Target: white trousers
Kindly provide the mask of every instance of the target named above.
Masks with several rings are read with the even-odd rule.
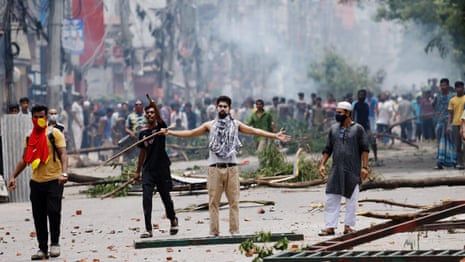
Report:
[[[75,150],[80,150],[82,142],[83,134],[83,130],[74,120],[72,123],[72,129],[75,146]]]
[[[324,210],[324,214],[325,224],[326,228],[332,228],[336,229],[337,227],[341,204],[341,200],[342,196],[335,194],[326,194],[326,200]],[[352,198],[345,198],[346,202],[345,207],[345,213],[344,224],[351,227],[355,227],[356,209],[358,204],[359,186],[357,184],[351,197]]]

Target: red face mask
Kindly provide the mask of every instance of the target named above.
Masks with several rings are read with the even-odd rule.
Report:
[[[46,127],[47,126],[47,122],[46,118],[32,118],[32,121],[34,128],[40,128],[42,129]]]

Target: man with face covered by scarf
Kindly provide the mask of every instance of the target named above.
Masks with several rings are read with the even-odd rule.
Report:
[[[220,232],[219,227],[219,206],[222,194],[225,192],[229,206],[229,232],[234,235],[239,233],[239,188],[240,186],[236,155],[238,149],[241,145],[238,136],[239,132],[246,134],[255,135],[268,138],[277,139],[287,143],[291,138],[282,131],[274,133],[251,127],[231,117],[230,113],[231,107],[231,98],[224,96],[217,97],[216,106],[217,115],[214,120],[205,122],[200,126],[191,130],[175,130],[163,129],[165,135],[169,135],[185,138],[199,136],[209,132],[209,139],[208,178],[207,183],[209,199],[210,231],[210,235],[214,236],[218,236]]]
[[[343,195],[346,199],[346,212],[344,222],[344,234],[350,233],[354,231],[356,211],[360,184],[368,175],[368,158],[369,148],[368,137],[363,126],[351,120],[352,107],[350,103],[344,101],[337,104],[335,118],[337,122],[331,126],[326,145],[323,151],[319,169],[321,177],[325,178],[326,169],[325,165],[331,154],[333,157],[332,166],[329,172],[326,190],[326,198],[324,210],[324,216],[326,227],[318,234],[322,236],[335,235],[335,230],[337,227],[340,208],[340,202]]]
[[[10,177],[8,185],[9,190],[12,191],[16,188],[16,177],[30,164],[32,168],[32,176],[30,182],[30,197],[35,228],[39,246],[39,250],[31,256],[31,260],[40,260],[47,259],[49,256],[57,258],[60,254],[60,248],[59,243],[61,220],[61,205],[64,185],[67,181],[67,165],[66,142],[63,134],[59,129],[51,127],[47,127],[47,116],[48,110],[47,106],[37,105],[32,108],[32,118],[33,128],[30,134],[26,139],[23,157],[18,163],[14,172]],[[48,136],[49,132],[53,135],[55,147],[50,142]],[[51,244],[49,250],[48,243],[48,232],[50,232]],[[57,157],[52,156],[57,153]],[[50,226],[49,230],[47,222]]]

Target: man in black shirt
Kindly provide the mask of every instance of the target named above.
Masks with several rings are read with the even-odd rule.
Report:
[[[170,195],[172,187],[172,180],[170,172],[170,161],[165,149],[166,143],[166,136],[160,135],[147,140],[138,145],[140,149],[135,178],[142,179],[143,199],[143,205],[146,233],[141,234],[141,238],[153,237],[151,218],[152,208],[152,201],[155,185],[165,207],[166,216],[170,219],[171,224],[170,231],[170,235],[175,235],[178,231],[178,220],[175,213],[173,202]],[[145,116],[147,120],[146,128],[141,130],[139,134],[139,140],[149,136],[157,132],[162,128],[167,128],[167,126],[160,116],[158,108],[151,104],[145,107]]]
[[[366,102],[367,92],[364,88],[358,91],[357,97],[358,95],[358,100],[354,103],[353,108],[353,120],[363,126],[365,130],[368,135],[369,140],[374,156],[375,165],[377,165],[378,158],[377,157],[377,149],[376,138],[370,129],[369,114],[369,106]]]
[[[358,91],[358,99],[353,105],[353,120],[358,123],[364,127],[365,131],[369,131],[370,130],[369,117],[368,119],[369,113],[369,105],[365,102],[366,96],[366,91],[363,89]]]

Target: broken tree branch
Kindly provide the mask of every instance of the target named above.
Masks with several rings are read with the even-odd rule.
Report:
[[[103,178],[96,177],[92,176],[81,175],[74,173],[68,173],[68,181],[73,182],[79,183],[83,183],[94,182],[103,180]]]
[[[91,152],[95,152],[111,150],[116,150],[120,148],[117,146],[102,146],[100,147],[95,147],[85,148],[78,150],[68,151],[67,153],[68,155],[79,154],[87,153]]]
[[[124,183],[119,186],[112,191],[106,194],[102,195],[100,199],[104,199],[114,195],[115,194],[123,189],[127,186],[132,183],[136,180],[135,177],[132,177]]]
[[[202,210],[208,210],[208,203],[203,203],[196,205],[192,205],[182,209],[177,209],[176,212],[188,212]],[[239,203],[252,203],[262,205],[275,205],[275,202],[273,201],[259,200],[240,200]],[[220,202],[219,207],[221,207],[229,205],[228,202]]]
[[[300,182],[286,182],[274,183],[267,181],[257,181],[258,186],[259,185],[265,185],[270,187],[281,188],[303,188],[320,185],[326,183],[327,179],[316,179],[316,180]]]
[[[383,132],[380,132],[376,133],[377,138],[378,137],[382,137],[385,136],[391,138],[400,140],[400,141],[416,148],[419,149],[419,146],[414,143],[402,138],[399,136],[398,136],[388,133]]]
[[[456,186],[465,185],[465,176],[457,176],[455,177],[439,177],[433,178],[411,179],[399,179],[381,180],[369,181],[362,183],[360,187],[360,191],[365,191],[365,190],[382,188],[383,189],[393,189],[401,187],[411,187],[415,188],[422,187],[445,186]]]
[[[408,220],[413,219],[424,216],[425,214],[416,213],[412,214],[400,214],[392,215],[388,213],[382,214],[370,212],[360,212],[356,215],[363,216],[372,218],[385,219],[390,219],[396,221],[404,221]]]
[[[65,187],[70,187],[87,186],[93,186],[103,184],[108,184],[126,182],[127,180],[125,179],[116,179],[112,180],[100,180],[88,182],[84,182],[68,184],[68,183],[63,186]]]
[[[299,148],[296,153],[295,160],[293,166],[293,173],[292,175],[288,175],[274,176],[273,177],[267,176],[261,176],[257,178],[257,183],[259,184],[262,182],[273,184],[278,184],[282,182],[298,178],[299,174],[299,169],[300,155],[302,154],[303,150],[302,148]]]
[[[123,150],[112,156],[106,161],[96,168],[98,168],[106,165],[115,159],[119,157],[125,153],[129,151],[141,143],[145,142],[145,141],[154,137],[162,133],[162,131],[158,131],[140,140],[139,140]]]
[[[396,122],[388,126],[387,130],[389,131],[393,129],[395,126],[400,125],[409,121],[415,120],[419,118],[419,119],[426,118],[430,117],[435,116],[435,113],[427,113],[429,114],[424,114],[419,116],[415,116],[410,118],[404,119],[406,120]]]
[[[362,202],[367,202],[382,203],[391,205],[396,206],[411,208],[423,209],[430,208],[430,206],[421,205],[417,205],[402,203],[392,201],[383,199],[363,199],[358,201],[359,203]]]

